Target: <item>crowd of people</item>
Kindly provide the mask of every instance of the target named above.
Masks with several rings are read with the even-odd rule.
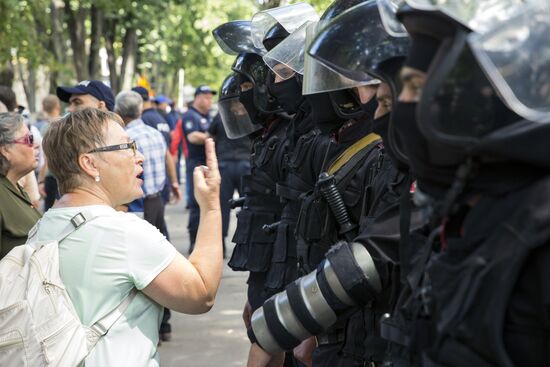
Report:
[[[220,280],[231,208],[238,208],[234,247],[227,263],[232,270],[248,272],[247,297],[242,316],[250,343],[248,367],[469,366],[549,366],[550,290],[546,282],[550,260],[550,205],[545,204],[550,164],[546,147],[549,96],[546,80],[549,68],[545,34],[550,27],[550,8],[536,1],[507,1],[335,0],[320,16],[310,4],[300,3],[259,11],[250,20],[228,21],[212,31],[221,49],[236,58],[218,93],[205,85],[196,88],[194,99],[185,114],[177,113],[166,96],[153,97],[141,86],[115,95],[103,82],[93,80],[57,89],[57,96],[46,97],[40,122],[29,126],[20,113],[12,90],[0,86],[0,138],[0,257],[7,258],[15,246],[31,241],[59,240],[60,275],[82,323],[91,326],[137,289],[136,299],[86,358],[86,365],[158,365],[157,343],[170,339],[169,309],[189,313],[203,313],[212,306]],[[182,257],[170,243],[164,213],[166,202],[183,198],[189,207],[189,258]],[[185,192],[180,194],[177,158],[182,151],[186,161]],[[79,214],[85,218],[83,227],[60,240],[59,235]],[[46,198],[43,216],[30,193],[36,191]],[[212,118],[211,106],[217,94],[219,114]],[[60,118],[60,101],[68,103],[68,114]]]

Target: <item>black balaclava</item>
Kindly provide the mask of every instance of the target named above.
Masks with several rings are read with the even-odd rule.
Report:
[[[367,115],[372,119],[374,118],[375,112],[378,106],[378,102],[375,96],[372,99],[367,102],[361,105],[363,112]]]
[[[329,133],[341,127],[344,122],[344,120],[338,116],[334,110],[328,93],[318,93],[306,95],[304,97],[311,107],[311,114],[314,122],[322,133]]]
[[[458,152],[440,143],[428,141],[420,131],[416,118],[416,112],[417,102],[402,102],[398,101],[392,110],[391,118],[399,136],[403,142],[405,152],[409,158],[412,170],[417,180],[420,190],[436,198],[441,198],[449,187],[454,181],[458,167],[455,163]],[[440,45],[440,41],[424,35],[413,34],[412,43],[404,65],[421,71],[426,72]]]
[[[407,165],[401,162],[397,157],[398,156],[393,149],[393,145],[389,143],[389,135],[390,113],[387,114],[372,120],[372,128],[373,132],[381,137],[384,144],[384,150],[391,160],[393,164],[399,171],[404,172],[408,172],[409,169]]]
[[[303,98],[301,91],[302,89],[295,76],[278,83],[276,83],[270,78],[268,85],[269,92],[275,97],[285,111],[289,114],[293,114],[297,112],[299,107],[302,102]]]

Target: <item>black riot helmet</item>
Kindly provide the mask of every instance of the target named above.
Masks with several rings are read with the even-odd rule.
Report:
[[[261,112],[265,114],[277,113],[282,111],[276,99],[269,93],[267,85],[269,76],[269,69],[262,59],[262,57],[256,54],[248,53],[240,53],[237,57],[233,64],[232,69],[235,72],[243,76],[253,84],[253,95],[255,107]]]
[[[226,53],[232,55],[237,55],[244,52],[261,54],[262,50],[254,46],[251,33],[251,21],[240,20],[223,23],[212,31],[214,38],[222,50]]]
[[[321,16],[321,20],[332,20],[338,16],[342,13],[355,6],[368,0],[337,0],[332,3],[327,8]]]
[[[245,107],[239,100],[241,92],[240,83],[241,85],[241,79],[237,73],[230,73],[223,82],[220,88],[218,105],[221,118],[228,138],[235,139],[249,135],[260,129],[261,125],[253,123]]]
[[[364,107],[361,103],[358,96],[350,87],[359,86],[358,83],[347,84],[347,88],[343,88],[338,90],[329,91],[329,96],[334,110],[338,116],[346,120],[350,119],[361,118],[366,112]],[[365,2],[367,0],[336,0],[328,7],[322,15],[319,24],[323,26],[327,24],[333,19],[349,9],[357,5]],[[305,57],[311,62],[318,62],[315,60],[309,60],[309,55]],[[342,75],[337,75],[338,78],[342,79]],[[310,40],[308,44],[312,41]]]
[[[398,16],[413,39],[430,37],[438,41],[438,46],[428,70],[427,77],[417,109],[418,126],[427,139],[461,149],[469,155],[488,157],[492,160],[500,159],[522,161],[537,165],[550,166],[550,160],[545,152],[545,144],[535,144],[543,136],[547,136],[550,124],[526,120],[510,109],[482,68],[468,39],[479,34],[487,32],[487,23],[495,23],[494,18],[502,17],[502,9],[478,6],[477,10],[472,11],[467,17],[453,12],[453,6],[447,8],[444,4],[433,9],[418,9],[407,5],[400,8]],[[417,51],[413,40],[411,54]],[[492,17],[494,11],[500,12],[498,16]],[[538,19],[534,17],[530,22],[534,22]],[[523,145],[513,143],[522,141]]]
[[[379,83],[374,78],[358,81],[352,80],[329,68],[307,54],[307,50],[319,31],[321,31],[332,19],[348,9],[362,2],[359,0],[337,0],[331,4],[323,14],[319,22],[315,23],[309,24],[306,30],[304,57],[304,76],[302,93],[309,99],[319,99],[321,94],[326,94],[335,113],[343,122],[350,119],[358,119],[370,114],[368,109],[372,109],[370,105],[362,105],[357,95],[352,89],[359,86]]]
[[[388,85],[392,99],[392,107],[396,103],[401,87],[399,76],[399,72],[409,47],[409,38],[403,28],[402,34],[391,33],[387,31],[381,14],[381,10],[376,1],[366,1],[354,6],[331,21],[318,33],[309,51],[312,56],[325,66],[349,78],[360,82],[376,78]],[[388,152],[398,167],[405,169],[409,164],[407,155],[395,128],[389,116],[379,117],[374,121],[376,131],[383,137]],[[336,47],[343,52],[328,52]]]

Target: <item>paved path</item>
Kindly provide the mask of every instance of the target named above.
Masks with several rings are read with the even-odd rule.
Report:
[[[249,344],[241,317],[243,307],[246,297],[246,272],[234,272],[226,265],[215,305],[211,311],[203,315],[188,315],[172,312],[172,341],[163,343],[160,347],[161,366],[169,367],[245,366],[248,352]],[[182,254],[186,255],[188,249],[187,220],[188,216],[183,203],[167,206],[166,215],[171,241]],[[231,220],[230,235],[227,239],[230,255],[232,250],[231,237],[235,227],[235,217]]]

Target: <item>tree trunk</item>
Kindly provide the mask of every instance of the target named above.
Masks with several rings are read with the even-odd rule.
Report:
[[[16,69],[23,86],[24,91],[27,101],[27,107],[32,113],[36,112],[35,103],[36,105],[36,67],[30,63],[26,63],[27,67],[26,73],[23,65],[20,61],[19,57],[17,57]]]
[[[101,44],[101,37],[103,26],[103,12],[94,5],[92,5],[91,10],[91,27],[90,44],[90,48],[88,68],[88,72],[91,79],[100,79],[100,65],[99,52]]]
[[[132,27],[133,28],[127,28],[126,31],[123,42],[123,57],[121,66],[120,75],[120,83],[119,85],[122,90],[126,90],[132,88],[133,77],[135,73],[136,64],[137,44],[137,36],[136,29]]]
[[[67,15],[67,22],[73,54],[73,60],[77,78],[79,81],[87,79],[89,75],[88,72],[86,46],[86,39],[85,20],[88,12],[82,8],[78,8],[75,12],[70,6],[70,0],[64,0],[65,4],[65,11]]]
[[[63,3],[59,0],[53,0],[50,5],[50,11],[52,26],[51,24],[52,35],[51,40],[52,48],[55,60],[54,59],[53,67],[50,71],[50,93],[55,94],[55,90],[59,83],[58,78],[59,74],[58,65],[64,65],[66,62],[66,55],[63,51],[63,28],[62,21],[64,12],[63,11]]]
[[[119,79],[117,70],[116,63],[117,58],[116,53],[114,46],[116,38],[116,19],[105,19],[105,32],[104,37],[105,45],[107,53],[107,60],[109,71],[109,75],[111,87],[113,91],[119,91]]]

